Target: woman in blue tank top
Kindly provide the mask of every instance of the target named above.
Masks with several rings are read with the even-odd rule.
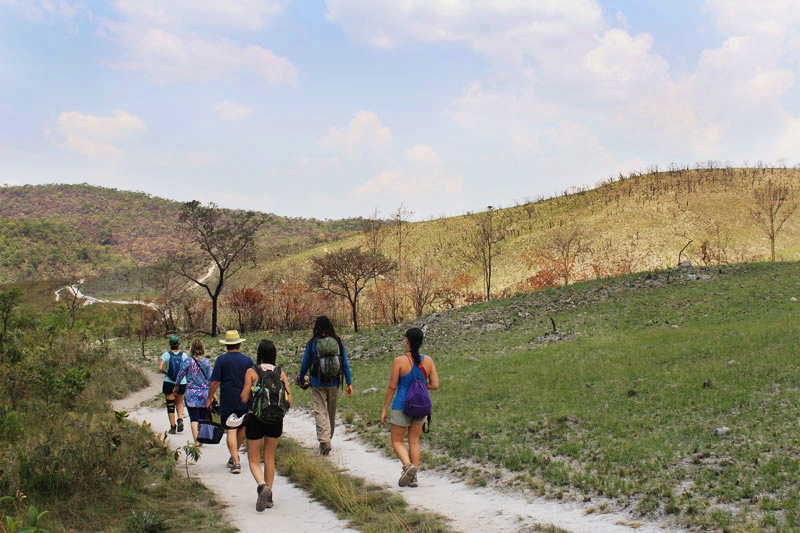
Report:
[[[414,419],[402,413],[409,385],[421,374],[425,379],[428,390],[436,390],[439,386],[438,375],[433,360],[419,352],[424,336],[420,328],[411,328],[406,332],[404,341],[406,346],[407,353],[394,359],[381,416],[382,426],[387,424],[387,414],[390,425],[392,446],[403,466],[398,485],[416,487],[421,454],[419,440],[426,417]],[[404,443],[406,432],[408,436],[408,448]],[[387,412],[391,404],[391,414]]]

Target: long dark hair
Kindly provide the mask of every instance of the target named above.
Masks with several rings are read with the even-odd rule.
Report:
[[[268,364],[275,365],[277,353],[276,347],[273,341],[264,339],[260,342],[257,349],[257,364]]]
[[[419,350],[424,340],[424,332],[419,328],[409,328],[405,334],[405,338],[408,339],[411,353],[415,365],[419,365],[421,362],[421,358]]]
[[[315,320],[312,337],[309,341],[310,342],[317,338],[328,336],[336,339],[340,348],[340,354],[344,353],[343,343],[341,339],[337,334],[331,321],[327,316],[321,315]]]

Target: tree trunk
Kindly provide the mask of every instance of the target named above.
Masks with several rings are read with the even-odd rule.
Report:
[[[212,309],[211,328],[210,335],[216,338],[217,332],[217,308],[218,294],[213,294],[211,300],[212,298]]]
[[[352,320],[355,332],[358,332],[357,306],[357,300],[356,300],[351,301],[352,316]]]

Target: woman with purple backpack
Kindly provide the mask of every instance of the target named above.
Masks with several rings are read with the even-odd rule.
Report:
[[[391,411],[388,415],[390,426],[392,447],[403,465],[398,485],[402,486],[417,487],[417,471],[419,467],[421,454],[419,441],[427,415],[421,414],[425,412],[425,406],[420,410],[419,401],[428,408],[426,413],[430,414],[430,400],[426,390],[436,390],[439,386],[439,379],[433,360],[419,352],[425,334],[420,328],[411,328],[406,331],[404,341],[407,353],[394,359],[381,416],[381,424],[386,426],[387,412],[391,404]],[[408,449],[403,441],[408,433]]]

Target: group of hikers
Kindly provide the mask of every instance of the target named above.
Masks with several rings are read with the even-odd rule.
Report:
[[[256,510],[260,512],[273,505],[274,458],[279,439],[283,431],[283,417],[292,402],[290,381],[277,363],[277,348],[272,340],[260,340],[255,361],[240,351],[243,341],[236,330],[229,330],[220,341],[228,350],[216,359],[213,369],[201,339],[192,340],[189,354],[179,351],[180,339],[176,334],[169,337],[169,349],[159,359],[159,371],[165,374],[162,391],[165,396],[171,434],[182,432],[185,404],[195,445],[200,446],[200,426],[210,420],[212,409],[218,411],[230,455],[227,466],[232,474],[241,474],[239,450],[246,436],[249,468],[257,484]],[[429,391],[439,389],[438,375],[432,359],[419,353],[425,335],[420,328],[410,328],[404,335],[405,352],[393,361],[380,419],[383,426],[389,423],[392,447],[402,464],[399,486],[418,487],[417,474],[420,462],[420,437],[431,410]],[[301,369],[294,382],[303,389],[311,388],[319,452],[323,457],[331,453],[339,389],[344,380],[345,394],[349,399],[353,392],[351,371],[345,347],[328,316],[320,316],[315,320],[312,336],[306,344]],[[263,457],[259,452],[263,445]]]

